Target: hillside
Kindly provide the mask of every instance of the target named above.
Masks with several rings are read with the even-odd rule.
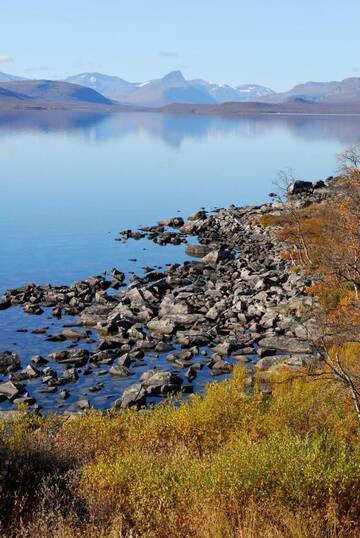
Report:
[[[301,99],[295,99],[280,103],[256,102],[241,103],[235,102],[230,102],[214,105],[191,105],[176,103],[157,109],[162,112],[178,114],[217,115],[229,115],[233,116],[251,114],[360,114],[360,101],[345,102],[341,103],[335,102],[311,102]]]
[[[303,99],[310,102],[327,103],[331,104],[354,103],[360,101],[360,78],[352,77],[341,81],[319,82],[308,82],[297,85],[289,91],[275,94],[265,97],[265,101],[270,102],[284,102],[295,99]]]
[[[53,109],[57,108],[86,109],[119,109],[120,105],[98,93],[95,90],[82,86],[60,81],[38,80],[19,80],[21,81],[0,82],[0,108],[40,108]]]

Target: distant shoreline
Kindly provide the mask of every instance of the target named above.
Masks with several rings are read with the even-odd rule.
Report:
[[[48,112],[54,112],[95,113],[104,114],[133,113],[159,113],[168,115],[185,116],[219,116],[233,118],[252,116],[348,116],[353,117],[360,116],[360,105],[353,110],[347,105],[342,106],[336,105],[333,106],[309,103],[304,104],[296,103],[294,107],[288,103],[282,104],[270,105],[266,103],[226,103],[219,105],[198,105],[176,104],[154,108],[129,105],[125,104],[103,105],[98,104],[73,106],[61,103],[41,104],[36,105],[32,104],[14,105],[0,103],[0,111],[15,112],[39,111]]]

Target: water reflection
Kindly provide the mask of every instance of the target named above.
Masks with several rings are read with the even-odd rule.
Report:
[[[343,116],[331,115],[327,116],[283,115],[279,114],[236,117],[199,116],[189,115],[185,116],[155,113],[137,113],[105,114],[85,112],[57,111],[0,111],[0,137],[10,131],[37,131],[42,133],[65,132],[89,141],[107,141],[121,138],[136,134],[144,134],[162,141],[170,147],[179,148],[186,140],[200,140],[216,134],[223,137],[227,135],[259,136],[266,135],[278,129],[286,129],[292,135],[304,140],[332,140],[345,144],[360,143],[360,116]]]

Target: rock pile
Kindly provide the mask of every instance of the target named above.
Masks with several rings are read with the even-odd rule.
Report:
[[[202,210],[193,215],[185,222],[179,217],[160,221],[158,225],[135,232],[128,230],[121,234],[122,239],[146,237],[161,244],[186,242],[190,236],[196,236],[198,243],[187,245],[187,252],[197,259],[171,265],[163,272],[148,270],[143,277],[136,277],[128,287],[110,296],[106,291],[111,287],[119,291],[124,284],[125,274],[113,268],[110,281],[100,275],[68,286],[59,287],[27,285],[7,292],[0,308],[21,304],[27,313],[38,314],[46,307],[51,307],[53,315],[71,314],[80,316],[81,330],[69,330],[62,333],[64,339],[87,340],[92,330],[98,335],[97,348],[91,351],[79,347],[51,353],[47,358],[34,357],[31,366],[21,370],[20,359],[16,354],[7,352],[0,353],[0,368],[11,375],[10,380],[0,386],[0,396],[14,401],[24,394],[23,401],[30,397],[19,383],[35,377],[41,378],[47,392],[55,392],[59,386],[76,383],[80,375],[89,375],[97,367],[97,375],[109,373],[114,377],[127,379],[135,375],[136,368],[145,364],[146,356],[155,359],[154,366],[126,388],[113,403],[115,407],[142,406],[152,397],[183,391],[190,393],[198,372],[205,367],[214,376],[230,373],[236,361],[253,365],[249,370],[249,386],[252,382],[254,368],[265,373],[283,364],[295,369],[319,360],[309,337],[316,331],[316,319],[303,320],[303,312],[313,306],[314,300],[303,292],[312,283],[308,277],[294,272],[280,254],[284,247],[274,236],[273,231],[257,224],[260,216],[284,209],[275,202],[258,206],[232,207],[209,214]],[[326,199],[328,188],[321,184],[316,187],[294,185],[290,195],[303,200],[305,192],[307,202]],[[156,369],[156,357],[164,352],[170,369],[163,371]],[[61,376],[56,369],[46,365],[47,361],[64,366]],[[89,392],[101,391],[103,384],[96,383]],[[62,389],[62,399],[69,397],[68,389]],[[82,400],[81,410],[90,406]]]

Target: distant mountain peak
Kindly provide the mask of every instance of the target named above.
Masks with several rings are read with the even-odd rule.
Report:
[[[26,80],[22,77],[17,76],[2,72],[0,72],[0,82],[8,82]]]
[[[174,70],[165,75],[161,80],[168,83],[175,83],[173,84],[180,83],[185,83],[186,81],[181,71],[179,70]]]

